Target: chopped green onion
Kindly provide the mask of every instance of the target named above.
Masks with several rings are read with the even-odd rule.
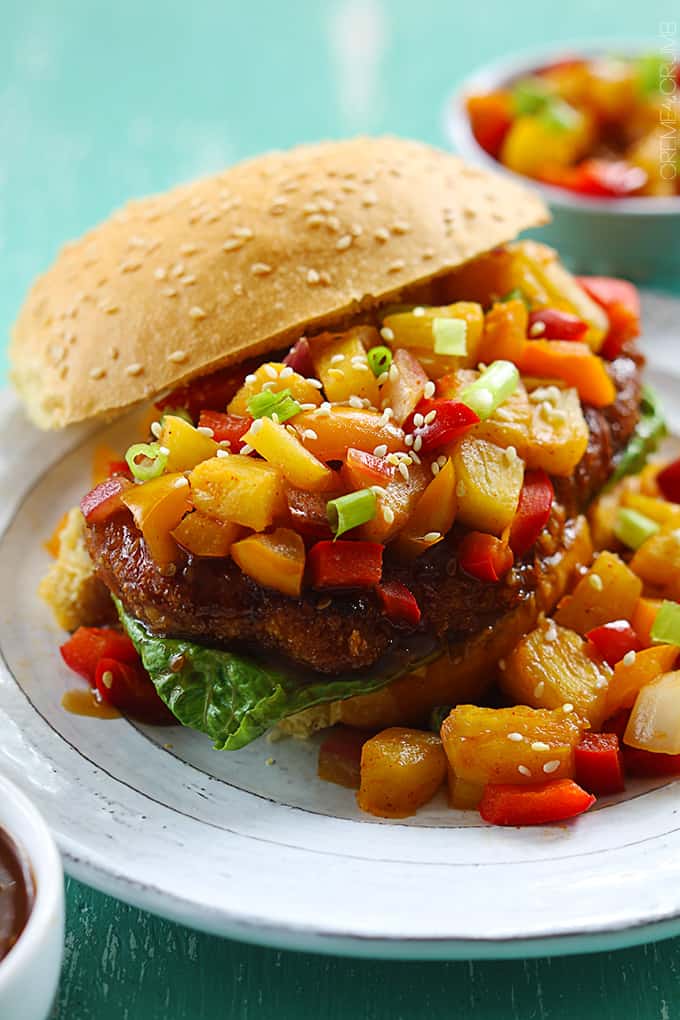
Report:
[[[664,601],[656,614],[650,633],[652,640],[656,642],[680,646],[680,606],[677,602]]]
[[[499,360],[494,362],[481,374],[479,378],[462,392],[458,399],[469,407],[483,420],[491,416],[495,411],[515,390],[519,382],[519,372],[516,366],[509,361]]]
[[[302,412],[301,405],[293,398],[290,390],[287,388],[275,393],[268,390],[264,390],[250,398],[247,405],[250,415],[255,419],[263,417],[276,418],[280,424]]]
[[[166,409],[160,417],[160,423],[163,424],[166,417],[171,416],[183,419],[184,421],[193,426],[194,422],[188,410],[181,408],[175,409]]]
[[[639,57],[636,62],[636,79],[639,91],[644,98],[661,92],[663,78],[670,77],[670,61],[666,60],[661,53],[648,53]]]
[[[141,481],[148,481],[158,477],[163,473],[168,461],[168,453],[162,451],[158,443],[139,443],[131,446],[126,452],[125,459],[134,477]],[[138,462],[137,457],[143,457],[142,463]]]
[[[514,300],[519,300],[523,302],[527,308],[530,308],[530,301],[522,289],[518,287],[516,287],[506,293],[506,294],[499,299],[502,304]]]
[[[432,320],[432,330],[434,338],[434,353],[442,355],[467,355],[467,323],[464,319],[437,317]]]
[[[518,81],[514,86],[512,92],[512,97],[514,109],[517,115],[531,115],[541,112],[550,100],[551,94],[544,81],[537,77],[528,77]]]
[[[565,101],[558,99],[554,99],[541,111],[540,116],[543,123],[548,129],[557,132],[561,132],[573,129],[579,116],[576,110]]]
[[[367,352],[367,357],[370,368],[376,378],[388,371],[392,363],[393,358],[391,350],[387,346],[380,345],[372,348]]]
[[[377,501],[375,493],[370,489],[362,489],[334,499],[327,503],[327,516],[336,538],[358,526],[372,519],[376,515]]]
[[[648,517],[631,508],[621,508],[618,513],[614,528],[615,535],[623,544],[634,550],[638,549],[646,540],[659,531],[660,525]]]

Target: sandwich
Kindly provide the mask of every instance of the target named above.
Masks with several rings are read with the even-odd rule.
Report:
[[[112,625],[127,633],[143,663],[149,690],[180,723],[208,734],[218,749],[238,749],[276,726],[300,736],[339,722],[365,728],[426,726],[434,708],[482,700],[518,641],[553,609],[593,559],[592,535],[584,514],[611,480],[639,467],[662,426],[652,398],[642,388],[636,303],[623,282],[572,277],[551,248],[518,235],[547,221],[546,208],[533,192],[422,144],[390,138],[359,138],[263,155],[211,177],[129,205],[65,249],[30,292],[13,331],[11,376],[33,422],[44,430],[106,423],[129,412],[130,441],[89,492],[89,465],[83,464],[83,501],[63,522],[41,593],[66,629]]]

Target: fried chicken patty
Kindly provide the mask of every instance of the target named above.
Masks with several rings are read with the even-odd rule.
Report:
[[[373,591],[332,592],[304,592],[299,600],[260,586],[241,571],[231,559],[201,559],[184,553],[172,577],[160,573],[128,511],[122,511],[103,523],[88,526],[87,545],[99,576],[130,613],[148,625],[155,633],[195,639],[214,646],[237,647],[256,652],[275,653],[296,664],[330,675],[369,667],[406,641],[407,633],[388,622]],[[464,531],[456,526],[446,538],[411,564],[396,563],[386,551],[383,578],[401,580],[414,594],[423,614],[418,630],[438,645],[457,644],[495,623],[526,599],[536,588],[541,571],[563,543],[565,522],[585,508],[607,480],[639,417],[640,365],[632,357],[620,357],[609,366],[618,391],[616,402],[604,410],[584,409],[591,436],[586,452],[570,479],[556,479],[556,504],[548,527],[535,547],[499,584],[484,584],[459,570],[456,554]]]

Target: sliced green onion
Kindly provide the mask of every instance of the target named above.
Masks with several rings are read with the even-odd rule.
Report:
[[[502,304],[514,300],[519,300],[523,302],[527,308],[530,308],[530,301],[522,289],[518,287],[516,287],[506,293],[506,294],[499,299]]]
[[[558,99],[554,99],[547,104],[540,114],[541,119],[544,125],[550,130],[557,132],[561,132],[569,130],[573,128],[579,116],[576,110],[565,101]]]
[[[500,405],[512,395],[518,385],[520,376],[517,367],[509,361],[499,360],[494,362],[481,374],[479,378],[462,392],[458,399],[469,407],[483,420],[491,416]]]
[[[512,90],[512,99],[515,112],[519,115],[532,115],[542,111],[551,98],[551,94],[544,81],[537,77],[528,77],[517,81]]]
[[[376,515],[377,501],[375,493],[370,489],[362,489],[334,499],[327,503],[327,516],[336,538],[358,526],[371,520]]]
[[[650,633],[651,639],[655,642],[680,646],[680,605],[676,602],[664,601],[656,614]]]
[[[134,477],[141,481],[148,481],[158,477],[163,473],[168,461],[168,453],[163,451],[158,443],[139,443],[131,446],[126,452],[125,459]],[[142,463],[138,462],[137,457],[143,457]]]
[[[163,424],[166,417],[170,416],[180,418],[187,422],[189,424],[193,426],[194,422],[189,412],[184,408],[179,408],[175,409],[166,409],[160,417],[160,423]]]
[[[372,348],[367,352],[368,365],[376,378],[388,371],[392,363],[393,358],[391,350],[387,346],[380,345]]]
[[[250,398],[247,405],[250,415],[255,419],[263,417],[273,418],[275,414],[279,423],[283,423],[301,412],[301,405],[293,398],[290,390],[287,388],[275,393],[268,390],[264,390]]]
[[[625,545],[632,549],[636,550],[649,538],[659,531],[660,525],[648,517],[631,508],[621,508],[618,513],[615,523],[614,530],[616,537]]]
[[[467,355],[467,323],[464,319],[437,317],[432,320],[432,329],[434,340],[434,353],[442,355]]]

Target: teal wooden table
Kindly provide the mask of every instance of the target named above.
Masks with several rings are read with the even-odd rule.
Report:
[[[440,143],[443,99],[456,81],[478,64],[510,50],[564,38],[609,37],[660,38],[662,22],[680,21],[677,4],[668,0],[576,0],[557,6],[536,0],[494,0],[466,5],[447,0],[293,0],[237,4],[230,0],[118,0],[114,4],[83,0],[0,0],[0,334],[5,336],[31,278],[49,262],[62,242],[99,220],[127,196],[161,188],[271,146],[351,133],[392,131]],[[419,1017],[464,1017],[557,1020],[673,1020],[680,1017],[680,940],[599,956],[503,963],[409,964],[331,959],[262,949],[208,937],[165,922],[69,881],[66,957],[54,1020],[211,1020],[216,1016],[237,1020],[314,1017],[407,1020]]]

